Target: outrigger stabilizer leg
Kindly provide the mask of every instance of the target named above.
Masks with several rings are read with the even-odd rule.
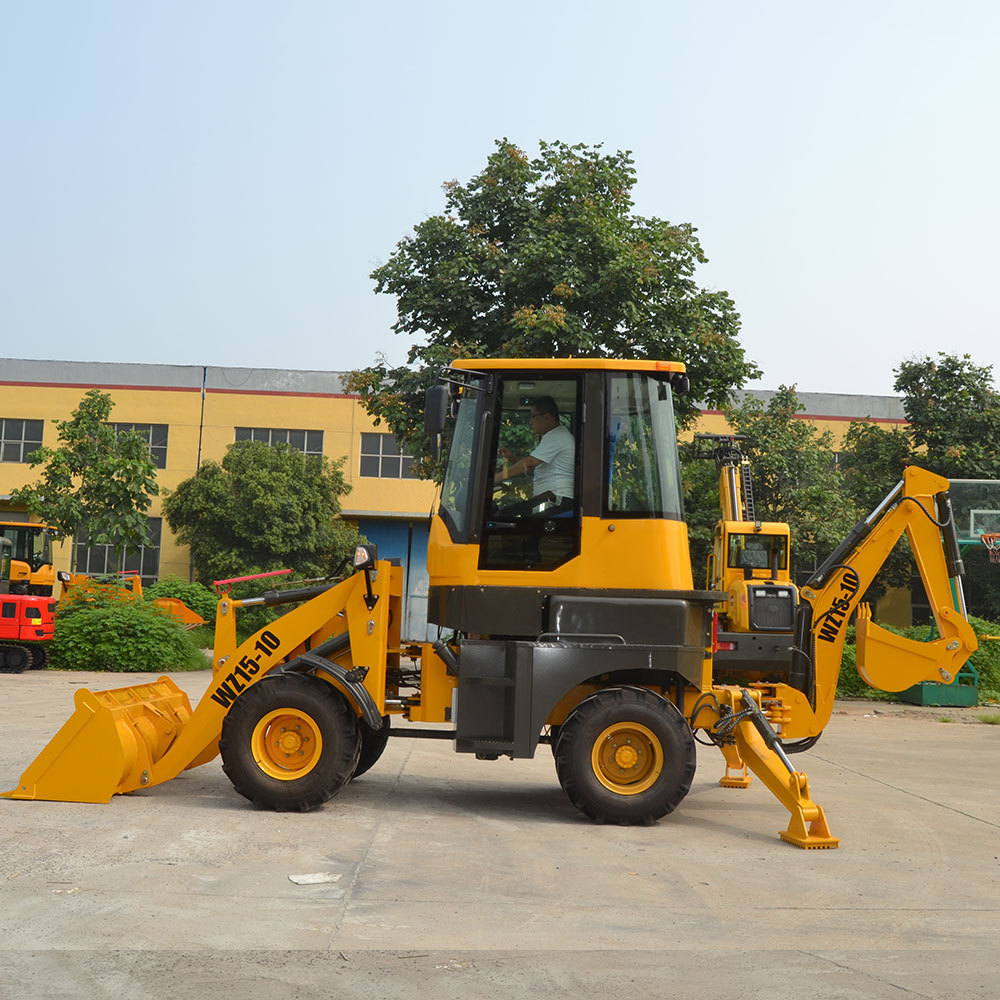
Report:
[[[792,816],[788,829],[780,833],[780,838],[803,849],[831,849],[839,847],[839,838],[831,836],[823,808],[812,801],[807,776],[794,768],[759,704],[759,693],[736,687],[721,687],[713,689],[721,710],[719,719],[712,731],[713,737],[726,740],[720,746],[726,759],[727,773],[741,765],[748,766],[789,811]],[[727,787],[746,787],[743,783],[723,780]]]

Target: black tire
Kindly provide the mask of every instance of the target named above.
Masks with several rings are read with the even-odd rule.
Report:
[[[31,660],[30,654],[26,648],[21,646],[5,645],[0,642],[0,673],[19,674],[29,667]]]
[[[561,733],[561,726],[556,725],[552,725],[549,732],[550,740],[550,746],[554,760],[557,755],[557,748],[559,737]]]
[[[363,723],[359,725],[360,735],[360,753],[352,780],[358,778],[370,769],[381,757],[388,743],[390,730],[390,718],[387,714],[382,720],[382,727],[376,731]]]
[[[223,722],[220,744],[223,769],[237,791],[256,805],[277,811],[308,811],[328,801],[349,781],[357,766],[361,746],[357,718],[343,696],[328,683],[312,676],[289,673],[264,678],[245,691],[236,701]]]
[[[658,695],[643,688],[617,687],[603,689],[579,703],[562,726],[556,750],[556,767],[561,785],[577,809],[596,821],[624,825],[650,824],[674,810],[689,790],[696,770],[696,748],[691,730],[678,708]]]

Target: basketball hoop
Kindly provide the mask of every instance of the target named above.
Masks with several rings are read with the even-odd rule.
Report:
[[[989,556],[991,563],[1000,563],[1000,532],[994,533],[986,533],[981,535],[981,540],[988,550]]]

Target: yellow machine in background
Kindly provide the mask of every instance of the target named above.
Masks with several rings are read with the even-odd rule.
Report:
[[[713,532],[713,545],[707,564],[707,587],[726,593],[726,599],[717,605],[718,623],[715,647],[715,666],[717,675],[724,672],[746,676],[753,672],[758,677],[772,669],[785,670],[789,664],[799,596],[790,574],[790,533],[788,524],[757,519],[750,463],[742,452],[742,435],[695,435],[695,457],[714,460],[717,466],[721,514]]]
[[[11,593],[35,596],[52,596],[55,580],[52,557],[52,541],[55,529],[46,524],[32,522],[10,521],[0,521],[0,538],[5,538],[10,544],[11,563],[9,580]]]
[[[943,638],[926,645],[888,637],[862,615],[859,619],[859,662],[867,678],[893,691],[927,679],[950,680],[977,646],[961,598],[961,566],[945,480],[914,467],[800,592],[792,655],[762,668],[756,682],[727,683],[717,675],[713,647],[716,610],[728,592],[694,587],[683,512],[672,395],[688,388],[683,366],[672,362],[589,360],[478,360],[456,361],[427,395],[427,431],[435,438],[450,423],[450,449],[439,509],[431,520],[428,619],[441,627],[436,643],[409,643],[400,635],[402,572],[364,545],[355,554],[355,574],[343,582],[237,600],[224,596],[218,605],[212,681],[195,708],[167,677],[152,685],[76,694],[76,711],[6,797],[104,802],[117,793],[155,786],[218,755],[237,792],[262,807],[304,811],[325,802],[377,761],[391,735],[452,740],[457,751],[484,759],[532,757],[540,743],[552,745],[558,778],[573,805],[597,822],[653,823],[681,803],[695,775],[696,737],[721,749],[726,787],[746,788],[752,770],[791,813],[781,838],[803,848],[837,847],[821,808],[786,753],[816,739],[831,716],[847,622],[894,543],[906,531]],[[297,606],[241,644],[236,642],[235,615],[252,604]],[[393,715],[418,725],[391,729]]]

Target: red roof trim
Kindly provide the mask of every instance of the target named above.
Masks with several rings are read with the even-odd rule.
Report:
[[[311,392],[274,390],[258,390],[227,388],[207,388],[206,394],[232,394],[278,396],[310,397],[315,398],[331,398],[354,399],[360,398],[359,394]]]
[[[157,391],[172,392],[200,393],[202,388],[195,386],[166,386],[115,384],[97,384],[17,381],[0,380],[0,386],[81,389],[97,388],[103,390]],[[206,388],[206,394],[236,394],[266,396],[279,396],[356,399],[361,397],[357,394],[289,391],[281,390],[262,390],[231,388]]]
[[[122,390],[191,392],[200,393],[200,387],[161,386],[145,385],[74,383],[42,382],[15,381],[0,380],[0,385],[7,386],[15,386],[78,389],[88,389],[95,388],[105,390],[115,389]]]

